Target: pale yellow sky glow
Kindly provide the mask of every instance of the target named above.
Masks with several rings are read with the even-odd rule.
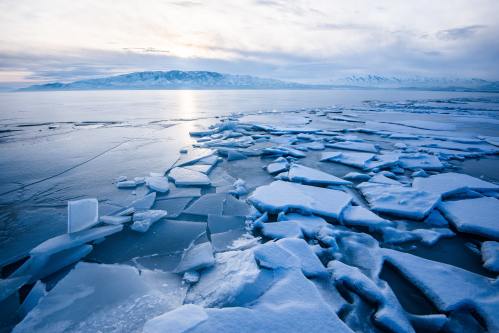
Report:
[[[499,71],[497,64],[498,46],[490,44],[498,38],[499,1],[492,0],[402,1],[280,1],[276,0],[208,1],[164,1],[142,0],[102,1],[92,0],[70,1],[1,0],[0,8],[0,81],[37,81],[69,80],[137,70],[200,69],[260,75],[302,81],[326,81],[329,76],[336,74],[379,71],[380,67],[388,73],[408,72],[422,75],[439,71],[438,75],[446,75],[460,68],[466,67],[465,76],[497,75]],[[477,52],[488,45],[487,49],[476,56]]]

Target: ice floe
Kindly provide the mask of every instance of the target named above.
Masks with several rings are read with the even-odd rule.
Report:
[[[487,241],[482,243],[480,249],[484,267],[494,272],[499,273],[499,242],[495,241]]]
[[[497,223],[497,218],[499,210],[499,200],[494,198],[486,197],[464,200],[442,202],[439,206],[439,208],[452,225],[460,232],[472,234],[499,241],[499,223]]]
[[[291,165],[289,171],[281,173],[275,178],[279,179],[286,180],[294,182],[306,184],[311,185],[351,185],[351,182],[340,178],[319,170],[312,168],[300,165],[295,163]]]
[[[209,177],[204,173],[186,168],[179,167],[175,167],[169,171],[168,175],[174,182],[176,186],[207,186],[211,184]]]
[[[488,191],[499,191],[499,185],[494,184],[465,174],[451,172],[447,173],[435,174],[425,178],[418,178],[414,179],[413,184],[414,188],[441,195],[444,197],[469,190],[481,192]]]
[[[270,184],[259,187],[255,190],[248,200],[260,210],[267,211],[275,213],[293,211],[293,210],[327,216],[333,218],[337,219],[352,199],[350,195],[341,191],[321,188],[312,186],[280,181],[275,181]]]

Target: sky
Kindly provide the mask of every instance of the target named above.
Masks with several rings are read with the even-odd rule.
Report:
[[[328,83],[338,78],[354,75],[375,74],[389,76],[409,76],[499,79],[499,0],[354,0],[344,1],[330,0],[302,1],[260,0],[214,1],[110,0],[0,0],[0,84],[19,86],[45,82],[64,82],[148,70],[207,70],[235,74],[245,74],[305,83]]]

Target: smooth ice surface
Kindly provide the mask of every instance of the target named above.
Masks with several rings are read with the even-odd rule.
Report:
[[[381,213],[385,213],[397,216],[413,219],[422,219],[430,213],[433,208],[437,205],[440,200],[440,196],[432,193],[413,189],[413,188],[396,185],[388,185],[364,182],[357,186],[368,202],[371,209],[376,212]]]
[[[181,333],[186,332],[208,319],[208,316],[204,308],[194,304],[187,304],[176,309],[154,318],[145,323],[142,333],[164,333],[167,331],[170,333]]]
[[[181,284],[180,278],[173,274],[164,272],[144,270],[138,271],[135,267],[120,265],[109,265],[86,263],[81,262],[68,275],[61,280],[15,328],[13,332],[45,332],[49,333],[64,332],[94,332],[98,331],[115,332],[140,332],[144,323],[155,316],[178,307],[182,304],[185,294],[185,289]]]
[[[483,197],[481,198],[443,202],[439,206],[439,208],[450,222],[458,231],[478,235],[488,239],[499,240],[499,225],[498,221],[499,203],[498,199],[487,197]]]
[[[450,172],[430,176],[425,178],[419,177],[413,180],[413,187],[417,189],[423,190],[428,192],[440,194],[444,197],[450,195],[468,190],[472,190],[481,192],[490,190],[499,191],[499,185],[494,184],[466,174]]]
[[[71,233],[87,229],[97,224],[99,219],[99,205],[98,200],[93,198],[85,199],[72,201],[68,201],[68,233]]]
[[[185,168],[180,167],[176,167],[169,171],[168,176],[174,181],[176,186],[207,186],[211,184],[209,177],[205,174],[201,172]]]
[[[291,221],[287,221],[286,223],[278,222],[268,223],[264,223],[261,228],[262,235],[266,237],[271,239],[292,238],[302,238],[303,236],[302,230],[298,224],[298,223]]]
[[[248,200],[259,209],[264,211],[275,212],[297,210],[307,213],[312,213],[331,217],[337,219],[345,207],[349,204],[352,199],[350,195],[340,191],[281,181],[274,181],[271,184],[259,187],[255,190]]]
[[[266,166],[266,170],[271,174],[276,174],[285,171],[289,168],[289,163],[284,157],[280,157],[270,163]]]
[[[340,178],[319,170],[301,165],[297,164],[292,164],[288,172],[283,172],[276,177],[294,182],[306,184],[311,185],[350,185],[351,182]]]

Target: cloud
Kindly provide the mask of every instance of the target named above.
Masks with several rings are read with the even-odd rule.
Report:
[[[0,82],[24,76],[24,80],[67,81],[144,70],[193,69],[266,76],[302,82],[328,82],[331,78],[353,73],[371,73],[397,75],[412,74],[438,76],[454,75],[499,79],[498,55],[499,24],[494,14],[499,11],[499,1],[493,0],[455,0],[404,2],[389,0],[348,2],[336,0],[297,1],[263,0],[150,1],[138,6],[135,0],[124,0],[117,2],[90,0],[69,3],[64,0],[53,0],[49,3],[32,0],[0,2]]]
[[[463,27],[444,30],[437,32],[437,38],[444,40],[456,40],[470,38],[472,37],[480,31],[488,27],[484,25],[471,25]]]

